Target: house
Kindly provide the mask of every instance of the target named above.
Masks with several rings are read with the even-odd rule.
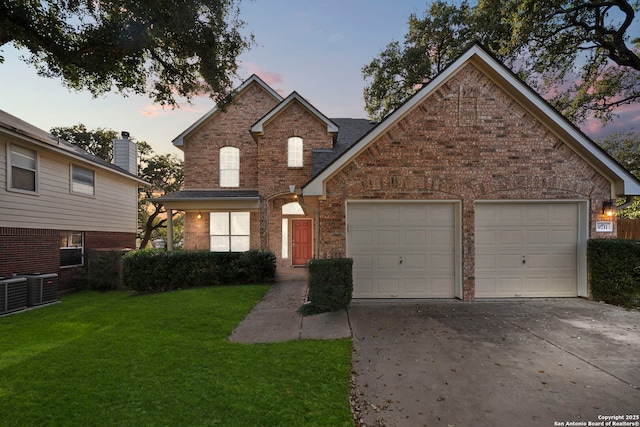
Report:
[[[76,276],[86,265],[85,255],[89,249],[108,248],[135,248],[137,225],[137,206],[138,186],[147,184],[137,177],[136,145],[128,139],[114,140],[114,156],[122,167],[114,165],[9,114],[0,110],[0,277],[14,274],[57,273],[59,291],[72,290]]]
[[[562,116],[481,46],[476,44],[378,125],[356,119],[329,119],[295,91],[285,99],[254,75],[237,88],[235,102],[224,110],[213,109],[172,141],[185,152],[185,189],[162,198],[167,209],[185,211],[185,249],[220,251],[242,251],[254,247],[275,252],[279,274],[302,274],[308,258],[352,257],[354,261],[354,298],[458,298],[469,301],[489,297],[589,297],[585,243],[591,238],[616,236],[615,216],[603,210],[615,197],[640,195],[640,182]]]

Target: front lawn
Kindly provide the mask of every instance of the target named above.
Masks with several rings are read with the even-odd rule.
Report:
[[[61,303],[0,318],[0,426],[340,426],[353,425],[348,401],[351,347],[348,339],[328,341],[300,341],[261,345],[231,344],[226,337],[269,288],[264,285],[251,286],[213,287],[137,296],[124,292],[97,293],[87,292],[64,296]]]

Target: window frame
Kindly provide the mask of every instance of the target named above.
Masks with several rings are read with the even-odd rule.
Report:
[[[249,211],[227,211],[223,212],[217,211],[215,212],[210,212],[210,219],[209,230],[210,246],[209,248],[210,252],[228,253],[229,252],[244,252],[250,249],[251,243],[250,239],[251,235],[251,216]],[[214,244],[214,240],[220,242],[226,241],[225,250],[214,250],[220,244]],[[247,229],[247,234],[234,232],[234,228],[237,229],[238,225]],[[226,221],[216,220],[215,217],[221,217],[226,215]],[[247,223],[239,224],[234,221],[234,217],[242,221]],[[242,244],[238,250],[238,243]],[[215,227],[219,230],[214,230]]]
[[[93,197],[95,196],[96,184],[96,176],[95,171],[76,164],[70,164],[70,193],[83,196]],[[76,183],[74,172],[76,169],[91,173],[92,182],[91,188],[91,192],[87,192],[74,188],[74,186]],[[86,184],[80,182],[79,181],[78,185],[83,186]]]
[[[287,166],[290,168],[300,168],[304,167],[304,142],[302,137],[296,136],[292,136],[287,139]]]
[[[85,260],[85,239],[84,232],[80,231],[66,230],[62,230],[60,233],[60,268],[68,268],[79,267],[84,266]],[[80,250],[80,263],[70,264],[63,264],[63,257],[62,255],[63,251],[77,251]],[[73,236],[81,238],[79,244],[74,242]],[[63,240],[66,236],[66,246],[63,246]],[[68,244],[71,240],[71,245]]]
[[[38,194],[39,190],[39,153],[35,150],[30,149],[21,145],[9,143],[11,144],[7,144],[7,191],[19,192],[26,194]],[[14,186],[13,168],[15,168],[32,172],[33,172],[34,190]],[[24,167],[16,164],[16,159],[14,159],[14,152],[16,156],[27,157],[26,153],[34,156],[27,159],[34,162],[34,169]]]
[[[219,154],[219,186],[221,187],[236,188],[240,186],[240,152],[239,148],[231,146],[220,147]],[[231,161],[227,156],[231,155],[232,152],[233,154]],[[232,167],[228,167],[230,163]]]

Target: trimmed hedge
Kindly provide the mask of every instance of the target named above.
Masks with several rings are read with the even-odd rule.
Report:
[[[593,299],[629,308],[640,307],[640,241],[634,240],[610,239],[593,239],[588,241],[587,250],[591,288]]]
[[[130,250],[109,250],[93,249],[88,251],[87,258],[87,285],[89,289],[101,291],[115,290],[124,288],[123,280],[122,261],[123,256]]]
[[[303,314],[311,314],[342,310],[348,308],[352,298],[353,290],[353,281],[352,270],[353,260],[345,258],[338,258],[336,259],[313,259],[308,262],[308,295],[309,303],[304,305],[299,311]]]
[[[242,253],[228,253],[177,251],[168,252],[162,249],[132,251],[123,257],[124,282],[125,286],[138,292],[149,291],[163,291],[181,288],[262,282],[272,282],[275,277],[275,255],[267,251],[252,250]]]

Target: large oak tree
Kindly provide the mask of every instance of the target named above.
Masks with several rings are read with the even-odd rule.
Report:
[[[0,0],[0,46],[10,43],[28,52],[25,60],[36,67],[42,76],[61,78],[68,87],[78,90],[88,90],[95,96],[114,90],[124,93],[148,94],[156,103],[173,105],[177,104],[177,96],[189,99],[198,93],[208,93],[216,101],[222,101],[230,91],[237,68],[236,57],[249,47],[251,40],[240,33],[243,23],[238,17],[237,0],[67,0],[53,1],[31,0]]]
[[[380,119],[393,110],[452,61],[473,41],[479,41],[543,95],[567,117],[576,123],[595,117],[606,123],[611,120],[617,107],[640,102],[640,38],[632,38],[632,25],[639,26],[635,13],[640,4],[639,0],[479,0],[473,5],[466,1],[454,5],[441,1],[434,1],[421,19],[416,14],[409,17],[409,28],[403,43],[392,42],[374,59],[361,70],[368,83],[364,91],[366,110],[373,119]]]

